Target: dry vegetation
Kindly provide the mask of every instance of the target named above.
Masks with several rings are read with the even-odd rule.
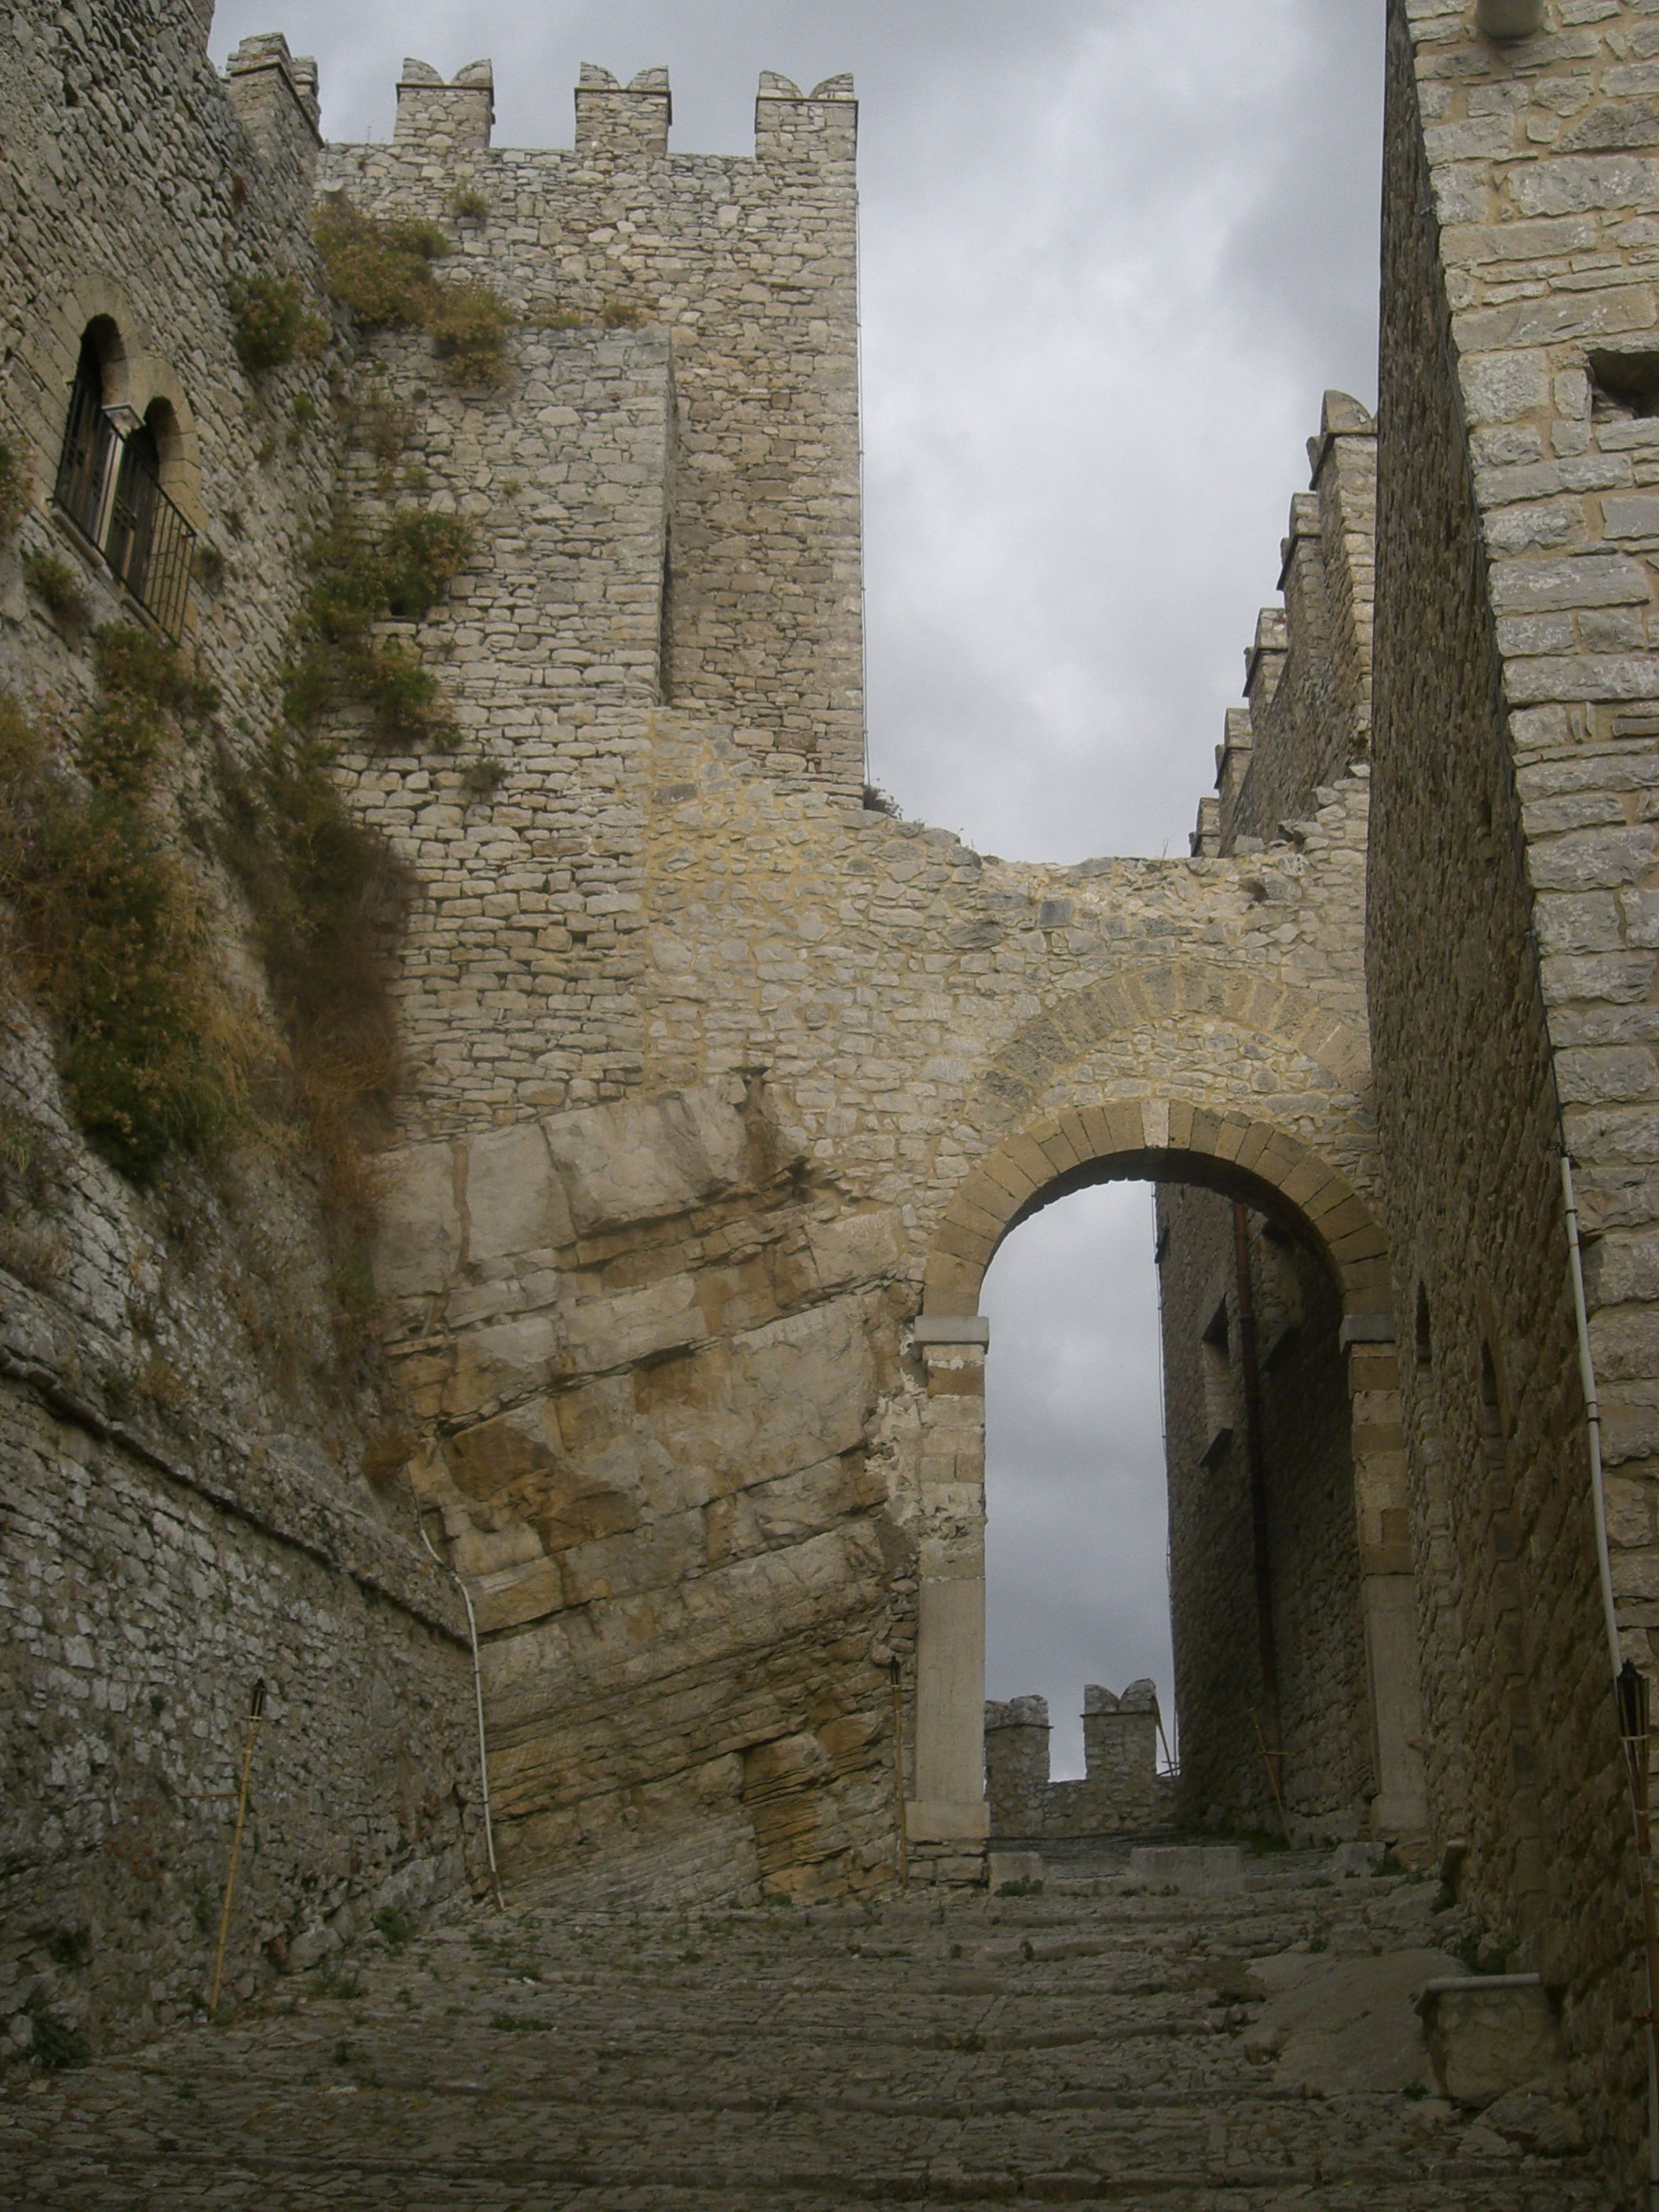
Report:
[[[329,290],[365,326],[419,329],[432,337],[449,380],[465,389],[486,390],[502,384],[508,372],[507,341],[516,318],[492,287],[474,280],[440,281],[433,265],[451,253],[451,241],[435,224],[418,219],[387,220],[365,215],[341,193],[329,194],[316,221],[315,234]]]
[[[341,518],[316,537],[311,550],[311,574],[284,697],[285,712],[300,728],[311,730],[331,708],[354,699],[370,707],[372,734],[383,744],[452,750],[458,733],[441,708],[439,682],[410,645],[375,635],[375,625],[388,619],[420,621],[471,555],[472,529],[458,518],[404,507],[375,528],[351,518]]]
[[[0,885],[18,922],[18,965],[29,992],[52,1019],[64,1097],[95,1148],[135,1182],[149,1182],[168,1152],[204,1150],[225,1132],[246,1090],[241,1030],[213,974],[202,891],[175,852],[152,805],[160,773],[184,723],[211,712],[213,696],[190,677],[176,651],[137,629],[111,628],[97,638],[98,699],[79,737],[78,774],[54,754],[15,701],[0,698]]]

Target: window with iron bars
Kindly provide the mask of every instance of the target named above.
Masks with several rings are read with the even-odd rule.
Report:
[[[177,641],[183,630],[197,532],[161,488],[160,452],[155,428],[149,419],[123,434],[103,404],[101,365],[93,346],[84,345],[72,392],[54,495],[56,504],[89,544],[101,552],[112,573],[167,635]]]

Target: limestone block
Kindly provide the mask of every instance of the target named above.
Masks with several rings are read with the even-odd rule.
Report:
[[[1562,2065],[1559,2021],[1538,1974],[1456,1976],[1428,1980],[1417,2005],[1426,2028],[1430,2055],[1443,2094],[1467,2108],[1480,2110],[1513,2090],[1549,2087],[1559,2079]]]
[[[684,1210],[742,1182],[749,1131],[724,1087],[713,1087],[652,1101],[630,1102],[551,1117],[544,1126],[551,1157],[564,1188],[575,1228],[583,1233]]]
[[[459,1267],[462,1247],[460,1212],[455,1199],[453,1149],[447,1142],[411,1146],[386,1155],[383,1162],[384,1194],[372,1259],[376,1290],[386,1297],[435,1293],[447,1286]]]
[[[708,1331],[696,1296],[696,1277],[681,1273],[607,1299],[592,1299],[565,1309],[563,1318],[568,1359],[575,1370],[584,1372],[615,1368],[703,1338]]]
[[[809,1225],[808,1240],[820,1284],[828,1288],[851,1281],[877,1279],[892,1271],[901,1256],[897,1224],[891,1212],[884,1210],[850,1215],[828,1224]]]
[[[453,1368],[442,1390],[442,1410],[450,1416],[463,1415],[505,1397],[520,1396],[543,1389],[549,1382],[560,1340],[558,1328],[550,1315],[538,1314],[507,1320],[466,1333],[457,1342]]]
[[[1206,1893],[1241,1887],[1245,1875],[1242,1845],[1205,1845],[1136,1846],[1131,1850],[1129,1869],[1133,1881],[1156,1888],[1173,1887],[1183,1893]]]
[[[988,1887],[993,1896],[1002,1893],[1006,1887],[1021,1886],[1032,1890],[1041,1888],[1043,1879],[1043,1863],[1040,1854],[1034,1851],[992,1850],[988,1853],[987,1863]]]
[[[1392,2093],[1430,2086],[1429,2051],[1413,2002],[1426,1979],[1443,1973],[1453,1963],[1436,1949],[1413,1948],[1374,1957],[1329,1960],[1304,1951],[1278,1954],[1252,1962],[1253,1975],[1269,1992],[1255,2032],[1279,2053],[1276,2086],[1326,2095]]]
[[[706,1494],[726,1494],[854,1450],[864,1443],[875,1397],[875,1366],[859,1301],[843,1297],[772,1322],[652,1370],[636,1380],[636,1402],[646,1422],[679,1468],[701,1470]]]
[[[554,1412],[548,1400],[541,1399],[453,1436],[446,1443],[443,1455],[459,1487],[469,1495],[484,1498],[528,1475],[551,1473],[561,1462],[560,1439]]]
[[[562,1187],[554,1175],[544,1133],[538,1121],[523,1121],[474,1139],[465,1149],[466,1260],[474,1262],[568,1244],[574,1233]]]

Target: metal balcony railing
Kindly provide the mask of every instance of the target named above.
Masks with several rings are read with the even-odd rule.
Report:
[[[161,487],[151,435],[143,428],[125,437],[116,429],[96,392],[85,382],[77,381],[72,397],[55,489],[55,502],[88,544],[100,551],[112,574],[168,637],[177,641],[184,629],[197,532]]]
[[[112,572],[169,637],[176,641],[183,629],[197,532],[162,489],[158,480],[127,441],[118,465],[104,550]]]

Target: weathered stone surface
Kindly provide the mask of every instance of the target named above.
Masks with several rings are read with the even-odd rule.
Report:
[[[1504,2100],[1475,2121],[1396,2069],[1361,2091],[1307,2095],[1261,2043],[1276,2005],[1262,1978],[1295,1942],[1326,1946],[1305,1967],[1377,1984],[1423,1945],[1428,1899],[1384,1882],[1332,1883],[1329,1860],[1310,1858],[1224,1898],[1147,1899],[1105,1855],[1055,1863],[1036,1895],[896,1893],[872,1905],[689,1909],[672,1903],[672,1863],[619,1848],[593,1880],[447,1920],[392,1948],[372,1932],[224,2028],[183,2025],[146,2049],[142,2067],[106,2063],[0,2100],[0,2193],[23,2203],[73,2203],[80,2212],[124,2212],[159,2186],[185,2212],[251,2190],[279,2212],[322,2202],[347,2173],[353,2202],[380,2212],[495,2211],[513,2202],[689,2202],[721,2212],[758,2200],[794,2212],[871,2204],[1118,2200],[1197,2212],[1220,2197],[1357,2203],[1395,2212],[1602,2212],[1606,2179],[1528,2100]],[[1424,2064],[1421,2031],[1405,2001],[1369,2014],[1379,2045],[1404,2021]]]

